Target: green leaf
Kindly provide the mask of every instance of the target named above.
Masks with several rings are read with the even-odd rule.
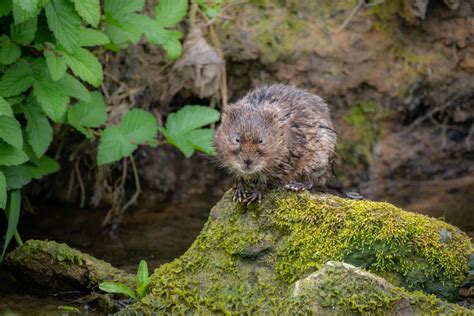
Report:
[[[76,76],[96,87],[99,87],[103,79],[103,75],[102,66],[96,56],[86,49],[82,48],[77,48],[72,54],[65,52],[64,56],[66,63],[71,69]]]
[[[214,129],[197,129],[191,131],[186,135],[193,145],[194,148],[210,155],[216,155],[215,149],[213,145],[214,133]]]
[[[59,53],[52,49],[45,49],[44,52],[45,59],[52,78],[55,81],[61,78],[65,73],[67,69],[66,63],[64,57],[59,55],[59,54],[63,55],[61,54],[63,53]]]
[[[91,92],[91,101],[89,102],[80,101],[76,105],[69,109],[67,119],[69,124],[73,126],[79,131],[84,134],[88,138],[93,138],[93,135],[85,128],[87,127],[94,128],[106,123],[107,117],[103,96],[98,92]]]
[[[142,15],[131,13],[119,21],[118,21],[111,17],[106,15],[105,32],[112,42],[119,47],[123,48],[127,46],[129,41],[135,44],[140,40],[141,36],[144,32],[144,28],[142,24]]]
[[[156,118],[150,113],[146,111],[138,109],[132,109],[125,114],[122,120],[119,128],[125,137],[133,144],[140,144],[150,142],[156,138],[157,134],[157,125]]]
[[[4,256],[7,248],[16,230],[19,221],[21,201],[21,194],[20,190],[11,190],[9,193],[7,205],[5,209],[5,213],[8,219],[8,223],[6,235],[3,249],[0,261],[3,261]]]
[[[220,112],[212,108],[206,106],[194,105],[187,105],[175,113],[171,113],[168,117],[166,124],[166,128],[169,133],[173,134],[191,131],[191,130],[205,126],[218,121],[220,117]]]
[[[2,97],[0,97],[0,116],[4,116],[13,117],[13,112],[11,107],[9,103]]]
[[[10,31],[12,40],[21,45],[27,45],[31,43],[35,36],[37,28],[37,19],[36,17],[22,23],[16,24],[10,24]]]
[[[12,8],[13,12],[14,20],[15,24],[19,24],[36,17],[40,12],[43,6],[47,4],[50,0],[14,0]]]
[[[102,45],[106,44],[110,42],[109,38],[103,33],[99,31],[91,29],[84,29],[86,28],[82,29],[78,40],[78,44],[81,46],[93,46]]]
[[[19,189],[31,182],[32,179],[30,175],[29,176],[29,171],[25,163],[21,165],[4,168],[3,171],[6,178],[7,183],[7,187],[10,189]]]
[[[97,161],[98,165],[106,164],[117,161],[124,157],[129,156],[137,147],[137,145],[131,144],[125,136],[124,136],[119,128],[115,126],[112,126],[105,129],[102,133],[99,144],[98,149]]]
[[[137,11],[141,11],[145,4],[145,0],[136,0],[132,1],[128,0],[105,0],[104,7],[104,12],[109,14],[113,16],[117,20],[122,20],[128,16],[128,15]]]
[[[29,176],[37,180],[43,178],[43,177],[58,171],[60,167],[57,161],[47,156],[42,156],[39,160],[37,165],[29,164],[27,164],[27,168]]]
[[[73,52],[78,46],[77,42],[80,32],[80,20],[71,3],[65,0],[50,0],[50,1],[45,8],[48,25],[53,32],[60,44],[69,52]]]
[[[100,1],[98,0],[72,0],[74,4],[76,10],[81,17],[88,23],[95,27],[97,27],[99,23],[100,19]]]
[[[6,192],[7,184],[6,179],[2,171],[0,171],[0,209],[4,209],[6,208],[7,196],[7,190]]]
[[[37,9],[39,1],[37,0],[12,0],[14,5],[17,5],[22,9],[28,12],[33,12]]]
[[[143,28],[146,37],[149,42],[160,45],[164,45],[168,40],[168,31],[163,28],[157,21],[145,15],[141,15],[140,20],[141,18],[141,24]]]
[[[20,60],[17,62],[5,72],[0,83],[0,96],[6,97],[15,96],[25,91],[32,85],[33,81],[32,71],[30,67],[27,62],[23,60]]]
[[[2,141],[0,141],[0,166],[12,166],[21,164],[29,160],[29,159],[25,152],[24,151],[9,145],[6,143]]]
[[[36,97],[46,115],[50,118],[55,122],[57,122],[61,120],[66,111],[66,107],[69,101],[69,96],[65,92],[61,83],[53,81],[49,73],[44,73],[44,76],[36,80],[33,85],[33,93]]]
[[[186,157],[190,157],[193,153],[195,149],[205,152],[209,154],[213,154],[214,150],[212,146],[213,131],[209,129],[199,129],[202,127],[219,120],[220,115],[217,110],[203,106],[185,106],[182,109],[175,113],[170,114],[167,119],[166,128],[159,128],[160,131],[169,143],[181,150]]]
[[[65,94],[80,100],[86,101],[87,102],[91,100],[91,95],[89,91],[81,82],[72,76],[67,73],[57,82],[62,85]]]
[[[34,152],[37,157],[41,157],[45,153],[52,141],[53,135],[53,130],[48,120],[44,115],[39,105],[34,98],[30,98],[28,106],[24,106],[23,109],[27,122],[26,127],[26,134],[28,142],[31,146]]]
[[[167,53],[167,56],[168,60],[174,60],[178,58],[181,54],[182,50],[182,46],[180,41],[174,38],[168,38],[168,41],[164,44],[164,48]]]
[[[0,38],[0,64],[8,65],[14,62],[21,56],[21,52],[19,48],[15,43],[11,42],[10,38],[6,35],[2,35]]]
[[[8,15],[11,12],[12,8],[12,4],[10,0],[4,0],[0,1],[0,17]]]
[[[13,117],[5,116],[0,116],[0,139],[1,139],[10,145],[19,149],[23,148],[23,141],[20,123]]]
[[[155,8],[155,18],[160,25],[164,27],[173,27],[183,19],[187,12],[188,6],[188,0],[160,0],[159,4]]]
[[[107,292],[108,293],[121,294],[126,295],[132,298],[133,298],[136,302],[137,298],[133,290],[129,287],[121,283],[109,281],[107,281],[99,284],[99,288],[103,291]]]
[[[136,283],[137,291],[140,297],[144,297],[146,293],[146,289],[149,283],[149,274],[147,265],[146,261],[142,260],[141,260],[139,264],[138,269],[136,276]]]

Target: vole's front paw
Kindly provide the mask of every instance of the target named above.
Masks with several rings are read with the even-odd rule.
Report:
[[[308,188],[307,187],[304,183],[302,183],[294,181],[292,181],[285,185],[285,187],[286,189],[294,191],[302,191]]]
[[[257,201],[260,203],[262,198],[262,194],[259,190],[255,189],[252,189],[249,194],[249,195],[243,202],[248,205],[256,201]]]
[[[233,200],[238,202],[240,203],[244,202],[245,198],[245,190],[243,185],[238,185],[234,188],[235,190]]]

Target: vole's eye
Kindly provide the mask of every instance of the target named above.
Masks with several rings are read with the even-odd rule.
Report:
[[[263,143],[263,139],[261,138],[259,138],[259,144],[262,144]]]
[[[235,141],[236,143],[240,143],[240,136],[236,136],[235,139]]]

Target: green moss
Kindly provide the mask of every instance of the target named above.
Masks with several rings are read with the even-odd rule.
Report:
[[[457,288],[463,281],[467,268],[467,256],[472,250],[468,237],[457,229],[441,221],[403,211],[387,203],[348,200],[327,195],[318,195],[268,192],[260,205],[253,205],[246,210],[241,206],[233,202],[229,192],[212,210],[209,220],[189,250],[181,257],[157,269],[153,275],[151,293],[139,303],[130,307],[123,313],[224,314],[264,314],[309,313],[315,297],[292,297],[291,292],[294,282],[319,269],[329,260],[340,260],[361,266],[373,272],[389,276],[391,280],[408,289],[422,289],[440,296],[452,298]],[[334,294],[330,297],[341,301],[335,306],[339,310],[364,311],[384,311],[397,297],[396,293],[383,296],[376,292],[366,296],[371,304]],[[318,303],[329,307],[332,303],[317,297]],[[443,288],[433,287],[435,283],[443,284]]]
[[[340,142],[337,146],[338,153],[343,160],[345,164],[354,166],[369,165],[372,158],[372,146],[379,136],[381,129],[381,122],[386,116],[382,108],[378,105],[370,101],[360,101],[353,105],[352,106],[349,114],[344,117],[345,121],[351,126],[352,133],[350,138]]]

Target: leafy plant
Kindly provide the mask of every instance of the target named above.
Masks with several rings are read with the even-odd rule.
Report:
[[[209,18],[213,18],[218,15],[222,8],[225,3],[225,0],[197,0],[199,6]]]
[[[97,89],[103,82],[103,70],[97,54],[105,48],[117,51],[137,42],[144,36],[150,43],[160,45],[167,52],[168,60],[176,59],[181,53],[181,33],[174,28],[187,14],[188,0],[160,0],[155,9],[155,19],[139,13],[144,7],[146,0],[30,0],[0,0],[0,7],[0,42],[0,209],[5,209],[8,220],[8,227],[1,260],[12,237],[17,236],[17,241],[22,242],[16,231],[20,209],[20,189],[35,179],[39,179],[60,169],[58,162],[45,154],[54,138],[53,125],[68,124],[92,141],[100,135],[97,164],[111,163],[129,155],[140,145],[156,146],[158,129],[155,117],[151,113],[138,109],[133,109],[124,115],[119,126],[109,126],[104,129],[108,119],[104,98]],[[202,119],[184,134],[182,129],[164,128],[165,136],[188,156],[196,149],[212,154],[211,144],[212,130],[200,128],[206,120]],[[186,114],[175,113],[176,118],[187,118]],[[219,118],[213,111],[211,123]],[[198,109],[210,113],[203,108]]]
[[[136,276],[136,286],[135,291],[128,286],[120,282],[106,281],[99,284],[99,288],[103,291],[114,294],[120,294],[128,296],[132,298],[136,301],[142,298],[148,294],[150,282],[149,274],[147,265],[145,261],[141,260],[139,264]]]

